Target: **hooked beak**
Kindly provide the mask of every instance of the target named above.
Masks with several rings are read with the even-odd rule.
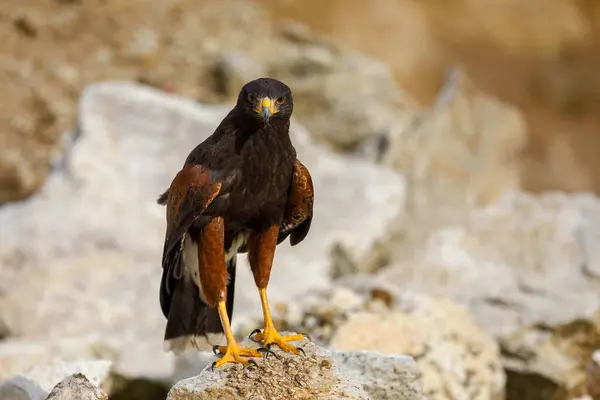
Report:
[[[279,112],[276,108],[274,100],[266,97],[261,99],[258,104],[254,111],[258,113],[262,118],[264,122],[267,122],[271,116]]]

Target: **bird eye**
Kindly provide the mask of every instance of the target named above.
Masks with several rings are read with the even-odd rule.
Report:
[[[285,103],[285,97],[281,97],[276,100],[276,104],[281,105]]]
[[[248,94],[248,98],[247,96],[249,102],[252,103],[254,103],[256,99],[256,97],[252,94]]]

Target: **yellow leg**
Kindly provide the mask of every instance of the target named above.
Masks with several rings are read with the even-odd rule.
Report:
[[[258,351],[254,349],[240,347],[235,339],[231,329],[225,303],[223,300],[218,303],[218,310],[222,325],[227,341],[227,346],[219,346],[218,348],[221,353],[224,353],[224,356],[213,364],[213,367],[219,368],[226,363],[240,363],[245,365],[250,362],[246,359],[242,358],[243,356],[248,357],[261,357],[262,354]]]
[[[255,335],[254,339],[258,341],[263,341],[265,347],[268,347],[274,343],[284,351],[291,353],[298,354],[302,351],[287,342],[292,341],[303,340],[304,336],[300,334],[285,336],[280,335],[275,328],[273,323],[267,298],[266,289],[264,288],[259,290],[262,305],[264,320],[264,328],[263,332],[260,332]]]

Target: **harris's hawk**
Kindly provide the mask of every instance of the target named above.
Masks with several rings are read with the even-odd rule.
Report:
[[[247,83],[241,90],[235,106],[222,121],[213,134],[192,150],[166,192],[159,196],[158,203],[166,206],[167,225],[162,260],[163,272],[160,287],[160,304],[166,320],[165,343],[185,337],[206,336],[211,333],[224,333],[228,346],[215,346],[224,357],[212,365],[218,367],[228,362],[248,364],[246,357],[257,357],[274,343],[284,351],[298,354],[300,350],[288,342],[302,339],[303,335],[281,336],[275,328],[271,316],[266,293],[276,247],[289,236],[291,246],[300,243],[310,230],[313,205],[313,185],[308,170],[296,157],[296,152],[289,135],[290,119],[293,109],[293,100],[290,88],[278,80],[262,77]],[[265,328],[253,337],[265,345],[259,349],[240,348],[232,334],[230,323],[232,317],[237,253],[246,252],[262,304]]]

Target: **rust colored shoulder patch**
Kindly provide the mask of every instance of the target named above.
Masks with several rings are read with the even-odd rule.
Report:
[[[207,168],[198,164],[193,165],[187,165],[179,171],[169,187],[166,205],[167,211],[167,230],[165,239],[166,241],[165,245],[169,247],[174,243],[181,239],[181,235],[186,231],[196,218],[202,214],[219,193],[222,184],[211,180],[211,171]]]

